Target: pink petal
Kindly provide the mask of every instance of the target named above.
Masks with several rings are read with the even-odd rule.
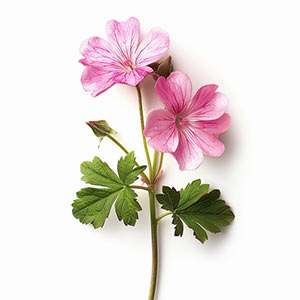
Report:
[[[178,145],[178,131],[175,124],[175,116],[169,112],[160,108],[159,110],[155,110],[151,111],[148,115],[144,132],[145,136],[151,138],[148,140],[148,144],[157,151],[162,152],[174,152]]]
[[[83,71],[82,75],[81,80],[83,87],[85,91],[92,91],[92,96],[95,97],[109,88],[115,83],[114,78],[115,74],[113,72],[109,72],[99,69],[95,67],[88,67]]]
[[[225,149],[224,144],[218,140],[218,136],[222,133],[229,129],[230,125],[230,116],[227,114],[223,114],[220,118],[216,120],[206,121],[198,121],[196,125],[194,122],[195,127],[194,128],[196,135],[194,139],[198,145],[203,151],[207,155],[213,157],[218,157],[222,155]]]
[[[203,160],[203,154],[199,146],[192,140],[190,138],[187,133],[185,133],[181,131],[179,135],[179,142],[177,150],[173,153],[172,153],[177,161],[179,165],[180,170],[193,170],[198,168],[201,164]]]
[[[150,67],[144,66],[146,67],[140,67],[136,68],[133,70],[125,72],[124,71],[119,73],[115,78],[115,82],[120,83],[124,83],[129,85],[134,86],[138,85],[144,78],[144,77],[150,73],[154,72],[153,71]]]
[[[128,60],[131,61],[136,52],[139,40],[140,30],[140,26],[139,22],[136,18],[132,17],[127,20],[128,21],[123,22],[119,22],[114,20],[109,21],[106,26],[106,33],[109,41],[112,45],[114,49],[120,60],[124,62]]]
[[[222,155],[225,149],[225,148],[224,144],[220,141],[214,135],[210,135],[200,131],[200,132],[197,133],[198,137],[197,138],[197,143],[198,145],[206,155],[213,157],[218,157]]]
[[[137,66],[145,66],[160,59],[167,51],[169,47],[169,37],[168,33],[163,30],[159,28],[154,28],[150,30],[150,31],[146,36],[145,38],[140,44],[137,50],[136,63]]]
[[[228,100],[226,96],[220,92],[216,92],[217,87],[219,86],[211,84],[213,85],[207,85],[200,88],[193,98],[191,104],[190,108],[188,110],[192,117],[203,120],[211,120],[216,119],[223,115],[226,109],[228,104]]]
[[[185,73],[181,72],[172,72],[170,76],[166,80],[164,77],[160,77],[156,82],[155,87],[156,92],[161,100],[169,111],[176,115],[183,111],[186,105],[190,102],[191,98],[192,87],[191,82],[189,78]]]
[[[226,131],[230,128],[230,115],[226,113],[224,113],[221,117],[215,120],[205,121],[198,121],[193,123],[193,127],[194,125],[197,129],[198,130],[204,131],[205,133],[213,135],[217,137],[222,133]]]
[[[88,66],[92,66],[112,71],[121,69],[121,65],[118,58],[114,53],[112,48],[108,42],[103,39],[99,37],[92,37],[82,42],[80,49],[81,54],[86,58],[81,59],[80,61],[83,65]]]

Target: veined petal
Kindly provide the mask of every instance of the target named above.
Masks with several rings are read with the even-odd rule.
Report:
[[[193,139],[191,139],[188,132],[184,132],[180,131],[179,136],[179,142],[178,146],[176,150],[173,154],[179,165],[180,170],[193,170],[198,168],[201,164],[203,160],[203,154],[201,148],[195,143]]]
[[[211,84],[213,85],[208,85],[201,87],[198,91],[194,96],[192,100],[190,108],[188,110],[191,117],[202,120],[213,120],[218,118],[223,115],[226,109],[228,104],[228,100],[226,96],[220,92],[216,92],[217,87],[219,86]]]
[[[151,68],[146,66],[144,67],[139,67],[129,71],[123,72],[121,72],[116,76],[115,81],[117,83],[122,83],[134,86],[138,85],[144,78],[148,74],[153,72]]]
[[[213,135],[208,134],[200,130],[197,134],[197,143],[198,145],[206,155],[213,157],[218,157],[222,155],[225,149],[224,145],[218,138]]]
[[[181,72],[172,72],[170,76],[166,80],[164,77],[160,77],[156,82],[155,87],[156,92],[161,100],[169,111],[176,115],[183,111],[186,105],[191,101],[191,97],[192,87],[190,79],[185,73]]]
[[[173,152],[177,149],[178,143],[178,131],[175,124],[175,116],[166,110],[160,109],[151,111],[148,115],[144,132],[144,136],[149,137],[148,143],[151,147],[160,152],[168,153]]]
[[[224,113],[221,117],[215,120],[206,121],[202,121],[200,120],[192,123],[192,125],[197,128],[196,129],[204,132],[208,134],[213,135],[217,137],[222,133],[226,131],[230,128],[230,115],[226,113]]]
[[[95,97],[109,88],[115,83],[114,78],[115,74],[113,72],[109,72],[90,66],[85,69],[82,74],[81,79],[82,84],[85,91],[90,91],[92,92],[92,96]]]
[[[193,123],[193,129],[195,130],[196,136],[194,139],[198,145],[203,151],[207,155],[213,157],[218,157],[222,155],[225,149],[224,145],[218,138],[219,135],[229,129],[230,125],[230,116],[227,114],[223,114],[220,118],[216,120],[206,121],[200,121]]]
[[[106,31],[107,37],[109,41],[112,45],[116,53],[122,62],[131,61],[136,52],[139,40],[140,30],[140,26],[139,22],[136,18],[132,17],[127,20],[128,21],[123,22],[119,22],[115,20],[109,21],[106,26]]]
[[[156,61],[162,57],[166,53],[169,48],[169,37],[168,33],[163,30],[159,28],[152,28],[145,38],[140,44],[137,50],[135,61],[137,66],[144,66]]]
[[[80,49],[81,54],[86,58],[81,59],[80,61],[83,65],[88,66],[92,66],[112,71],[115,70],[119,70],[121,67],[119,60],[113,51],[109,43],[103,39],[99,37],[92,37],[82,42]]]

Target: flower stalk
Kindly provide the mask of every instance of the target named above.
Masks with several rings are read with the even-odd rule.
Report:
[[[152,249],[152,266],[150,286],[149,296],[148,300],[153,300],[155,296],[157,278],[158,262],[158,250],[157,227],[156,213],[155,196],[155,188],[156,168],[158,155],[158,151],[154,151],[153,164],[151,162],[148,147],[144,133],[144,120],[142,98],[141,91],[139,86],[136,86],[137,91],[138,95],[139,108],[140,120],[142,135],[143,142],[145,153],[147,160],[149,172],[149,182],[152,188],[153,189],[148,191],[149,198],[150,214],[151,233]]]

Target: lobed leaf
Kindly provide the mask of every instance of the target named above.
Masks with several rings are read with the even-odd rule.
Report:
[[[229,206],[225,204],[225,201],[219,199],[220,195],[220,190],[213,190],[207,194],[209,185],[201,185],[201,180],[195,180],[179,192],[177,192],[175,188],[163,187],[163,194],[157,194],[157,200],[162,204],[162,208],[171,211],[173,214],[173,220],[172,222],[175,226],[175,236],[182,236],[183,232],[183,222],[190,228],[192,229],[196,238],[203,243],[209,238],[205,230],[213,233],[217,233],[221,231],[220,226],[227,226],[235,218]]]
[[[162,188],[163,194],[157,194],[156,197],[159,203],[162,204],[162,208],[166,210],[173,211],[175,210],[179,202],[180,198],[180,193],[174,188],[170,188],[166,186],[163,186]]]
[[[83,174],[82,180],[89,184],[101,186],[106,188],[85,188],[79,191],[77,194],[78,199],[74,200],[72,210],[74,217],[78,219],[85,224],[92,223],[95,228],[103,227],[104,223],[110,212],[112,205],[116,200],[115,208],[118,219],[123,221],[125,225],[130,225],[134,226],[138,217],[137,212],[141,210],[141,207],[136,200],[137,195],[129,185],[138,179],[138,176],[145,170],[146,166],[135,167],[136,163],[134,153],[130,152],[125,157],[120,159],[118,163],[118,172],[119,176],[104,162],[100,158],[95,157],[92,162],[86,161],[81,164],[81,171]]]

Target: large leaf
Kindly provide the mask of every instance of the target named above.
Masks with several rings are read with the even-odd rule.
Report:
[[[192,229],[196,238],[203,243],[208,239],[207,231],[214,233],[217,233],[221,231],[221,226],[227,226],[235,218],[229,206],[225,204],[225,201],[219,199],[220,195],[220,190],[214,190],[208,193],[208,185],[201,185],[201,180],[197,180],[188,185],[178,193],[175,188],[163,187],[163,194],[156,195],[158,200],[162,205],[162,208],[171,211],[173,215],[173,220],[172,222],[175,226],[175,236],[182,236],[183,232],[183,222],[190,228]]]
[[[119,220],[123,220],[125,225],[135,225],[138,216],[137,212],[141,210],[141,207],[135,199],[137,195],[129,185],[137,180],[137,176],[143,172],[146,168],[146,166],[135,167],[136,163],[134,153],[130,152],[125,157],[120,159],[118,163],[118,172],[119,176],[104,162],[100,158],[95,157],[92,162],[87,161],[81,164],[81,171],[83,174],[82,180],[90,184],[105,187],[100,189],[96,188],[85,188],[78,192],[77,195],[78,199],[74,200],[73,205],[73,216],[85,224],[92,223],[95,228],[103,227],[104,223],[110,212],[112,205],[116,200],[115,208]]]

